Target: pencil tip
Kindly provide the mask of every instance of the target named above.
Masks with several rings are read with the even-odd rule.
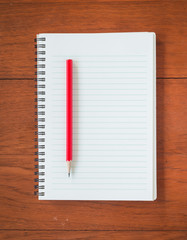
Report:
[[[70,173],[68,173],[68,177],[70,177]]]

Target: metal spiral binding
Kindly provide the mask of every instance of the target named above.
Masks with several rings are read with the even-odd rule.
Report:
[[[35,53],[37,57],[35,59],[36,64],[35,67],[37,70],[35,73],[36,78],[35,79],[35,83],[36,81],[35,87],[37,90],[35,93],[36,96],[35,101],[35,108],[36,110],[35,115],[36,115],[35,122],[36,122],[35,129],[36,127],[35,136],[36,134],[35,143],[36,141],[35,148],[36,149],[35,156],[35,168],[36,170],[34,174],[37,176],[34,180],[35,183],[34,188],[35,189],[34,194],[40,196],[44,196],[45,194],[45,140],[45,53],[46,55],[45,48],[45,40],[47,40],[43,37],[42,37],[35,39],[36,44],[35,47],[37,49]]]

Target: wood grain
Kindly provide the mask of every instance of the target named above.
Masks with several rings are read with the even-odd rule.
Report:
[[[187,0],[181,0],[119,0],[115,1],[109,0],[24,0],[1,0],[0,5],[0,47],[1,51],[0,58],[0,145],[0,239],[35,239],[116,239],[139,240],[145,239],[162,240],[176,240],[187,239],[187,190],[186,186],[187,178],[187,105],[186,101],[187,89]],[[36,34],[42,32],[78,32],[82,33],[101,32],[129,32],[141,31],[152,31],[157,33],[157,135],[158,199],[154,202],[73,201],[40,201],[33,195],[34,187],[34,141],[35,135],[34,81],[34,39]]]
[[[82,239],[93,240],[101,240],[105,239],[116,240],[148,240],[152,239],[157,240],[177,240],[186,239],[187,237],[187,232],[185,231],[133,231],[135,232],[129,231],[8,231],[2,231],[0,234],[1,239],[5,240],[9,239],[30,240],[47,240],[51,239],[70,240],[78,240]]]
[[[1,3],[0,8],[0,34],[1,38],[0,43],[1,52],[0,61],[0,78],[34,78],[34,39],[37,33],[46,32],[77,32],[81,33],[104,32],[121,32],[152,31],[157,33],[157,77],[186,77],[187,75],[187,17],[187,0],[176,0],[168,1],[164,0],[146,1],[126,1],[121,0],[115,1],[108,0],[102,1],[63,1],[49,2],[26,1],[15,1],[7,3]]]
[[[34,80],[13,80],[15,81],[7,80],[0,80],[0,93],[1,97],[0,101],[1,121],[0,147],[0,154],[11,155],[24,154],[34,154],[34,142],[35,134],[34,136],[35,129],[34,127],[36,123],[34,121],[35,117],[35,93],[36,89],[34,88],[35,84]]]
[[[0,147],[1,151],[0,160],[0,205],[2,209],[0,213],[0,225],[2,229],[20,229],[67,230],[187,230],[187,213],[186,162],[187,152],[186,148],[187,138],[187,106],[180,103],[185,103],[187,92],[187,81],[184,79],[157,79],[157,133],[158,137],[157,142],[158,164],[158,199],[154,202],[134,202],[76,201],[39,201],[33,195],[34,187],[34,124],[34,82],[31,80],[0,80],[1,108],[1,130]]]

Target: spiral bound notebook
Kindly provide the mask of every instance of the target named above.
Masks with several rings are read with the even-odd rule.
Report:
[[[37,35],[37,79],[38,135],[37,146],[38,150],[36,159],[38,171],[34,172],[39,176],[34,180],[39,183],[35,186],[37,196],[41,200],[156,200],[156,194],[156,63],[156,38],[154,33],[109,33],[87,34],[50,34],[46,33]],[[65,65],[67,59],[73,59],[73,157],[71,178],[67,177],[66,156],[66,79]]]

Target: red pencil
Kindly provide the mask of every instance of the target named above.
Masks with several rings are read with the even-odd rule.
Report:
[[[70,177],[71,164],[72,158],[72,109],[72,74],[72,67],[73,63],[71,59],[67,59],[69,60],[66,60],[66,157],[68,176]]]

